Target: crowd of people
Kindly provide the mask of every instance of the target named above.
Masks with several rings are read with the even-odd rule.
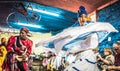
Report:
[[[49,51],[47,52],[42,53],[40,54],[44,57],[42,61],[42,64],[45,69],[45,71],[62,71],[69,65],[73,62],[75,61],[76,55],[73,53],[67,52],[64,54],[60,53],[62,54],[58,54],[58,55],[51,51]]]
[[[46,71],[120,71],[120,41],[115,42],[113,45],[114,50],[113,50],[110,48],[105,48],[104,51],[104,56],[101,56],[99,52],[97,54],[93,49],[88,49],[81,51],[77,47],[77,51],[76,49],[71,49],[73,50],[68,51],[64,54],[63,55],[59,53],[59,54],[54,53],[50,51],[49,53],[48,51],[42,62],[43,65],[46,69]],[[30,56],[32,51],[33,41],[28,38],[27,36],[29,32],[30,31],[26,28],[22,28],[20,31],[20,34],[17,36],[11,36],[8,40],[7,42],[5,38],[3,38],[1,39],[0,52],[0,63],[1,61],[0,67],[0,71],[29,71],[28,61],[29,57]],[[77,24],[73,25],[74,26],[80,26],[80,27],[88,25],[90,21],[88,23],[87,18],[88,14],[84,7],[85,6],[80,6],[79,10],[78,11],[78,20]],[[91,39],[96,37],[96,39],[88,41],[90,40],[88,39],[83,40],[78,44],[74,44],[76,45],[80,45],[80,47],[85,47],[85,45],[89,45],[89,43],[93,42],[97,42],[92,44],[95,46],[93,47],[97,47],[98,43],[97,45],[98,38],[97,40],[97,34],[95,33],[89,36]],[[77,42],[80,40],[76,40],[73,42]],[[86,44],[84,45],[82,44]],[[43,54],[45,54],[44,52]]]

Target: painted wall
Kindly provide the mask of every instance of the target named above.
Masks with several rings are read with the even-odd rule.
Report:
[[[102,52],[103,48],[107,47],[111,47],[112,48],[113,43],[117,41],[118,40],[120,40],[120,32],[119,34],[120,30],[120,1],[117,2],[101,10],[98,14],[98,21],[101,22],[108,22],[112,24],[119,32],[117,33],[113,33],[109,34],[109,35],[102,43],[101,42],[99,46],[100,48],[100,52]],[[111,40],[108,41],[108,37],[110,39],[111,37]]]

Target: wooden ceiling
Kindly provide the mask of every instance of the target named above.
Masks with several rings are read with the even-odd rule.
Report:
[[[74,12],[77,12],[80,5],[81,7],[81,5],[84,6],[85,6],[86,10],[87,8],[88,13],[92,13],[94,11],[98,9],[101,9],[119,0],[34,0],[32,1],[36,2],[40,4],[52,6],[66,10]]]

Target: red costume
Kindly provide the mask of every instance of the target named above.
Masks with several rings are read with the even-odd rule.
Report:
[[[6,71],[10,71],[13,70],[12,68],[11,70],[11,65],[13,62],[14,66],[13,65],[14,69],[14,71],[20,71],[18,70],[22,68],[23,70],[21,71],[28,71],[29,69],[27,65],[27,62],[25,61],[20,62],[16,60],[15,56],[13,55],[22,55],[23,52],[25,52],[25,53],[29,58],[30,53],[31,54],[33,43],[30,39],[24,39],[22,40],[18,37],[20,36],[11,36],[8,42],[7,47],[8,54],[7,61],[7,66],[5,67],[7,67]],[[25,45],[25,50],[21,51],[21,43],[24,47]]]

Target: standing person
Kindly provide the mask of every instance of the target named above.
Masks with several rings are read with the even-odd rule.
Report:
[[[3,70],[2,66],[4,65],[4,61],[6,57],[7,52],[6,47],[7,40],[4,36],[3,38],[1,38],[0,51],[0,71],[4,71]]]
[[[32,40],[28,39],[27,36],[29,32],[30,31],[26,28],[22,28],[20,31],[20,32],[19,36],[11,36],[8,41],[7,48],[8,53],[7,70],[5,71],[29,71],[29,69],[27,63],[27,59],[31,53],[33,44]]]
[[[91,35],[86,38],[84,38],[81,40],[75,40],[73,41],[77,43],[73,44],[74,45],[76,45],[71,48],[70,49],[71,52],[76,54],[76,58],[75,61],[66,68],[65,71],[98,71],[98,68],[96,62],[96,57],[94,56],[94,52],[91,50],[97,47],[98,43],[98,38],[96,33],[95,33]],[[91,23],[89,22],[87,22],[87,18],[88,14],[84,6],[80,6],[79,10],[78,11],[78,24],[75,25],[82,27],[87,25]],[[82,49],[82,48],[86,50],[81,51],[80,49]],[[91,49],[86,49],[89,48]],[[92,41],[92,45],[91,43]],[[93,43],[94,41],[94,45]]]
[[[108,71],[107,69],[107,67],[111,65],[112,66],[114,66],[114,61],[115,61],[112,50],[111,48],[105,48],[104,51],[104,58],[100,55],[98,55],[98,63],[100,60],[100,67],[102,71]],[[109,71],[113,71],[114,70],[109,70]]]
[[[117,42],[113,44],[113,47],[115,51],[115,63],[114,64],[116,65],[112,66],[108,66],[108,70],[111,70],[120,71],[120,42]]]
[[[62,57],[61,62],[61,64],[58,69],[60,71],[64,71],[64,70],[66,66],[65,62],[66,63],[65,57]]]

